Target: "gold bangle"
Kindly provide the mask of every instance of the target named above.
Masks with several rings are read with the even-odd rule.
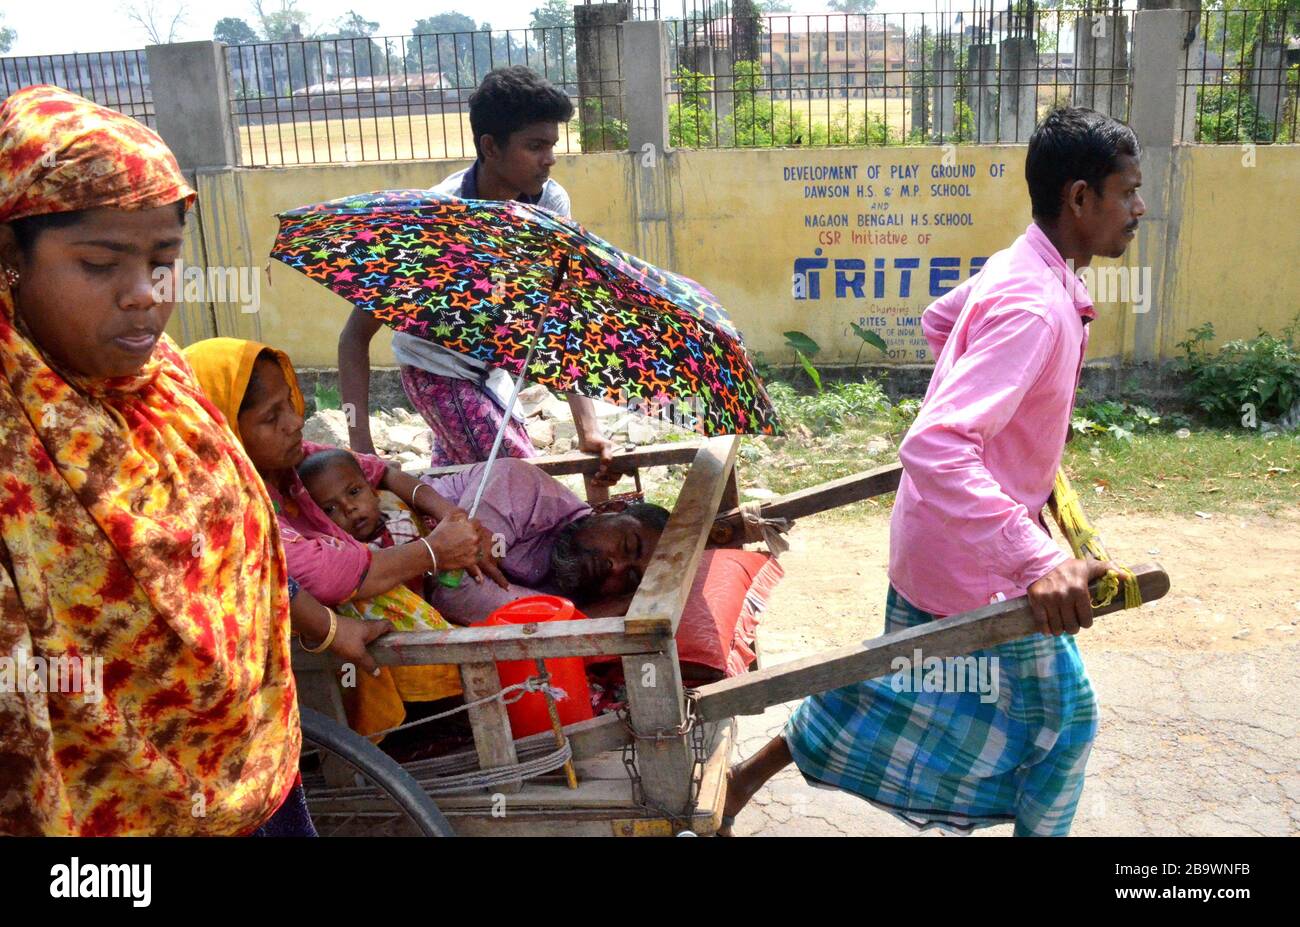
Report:
[[[304,650],[309,653],[320,653],[328,649],[333,642],[336,635],[338,624],[337,617],[333,610],[326,607],[330,617],[330,625],[328,633],[323,642],[317,647],[308,647],[304,640],[299,636],[300,643]]]

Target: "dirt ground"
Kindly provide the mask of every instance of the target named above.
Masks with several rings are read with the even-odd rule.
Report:
[[[1251,650],[1263,645],[1295,644],[1300,633],[1300,507],[1271,516],[1213,513],[1209,519],[1132,515],[1097,526],[1112,557],[1123,564],[1160,563],[1172,579],[1169,595],[1136,613],[1118,613],[1101,619],[1078,639],[1085,655],[1093,649]],[[786,572],[762,626],[763,645],[769,652],[814,650],[841,646],[882,633],[888,553],[888,518],[883,514],[849,524],[812,518],[800,521],[791,535],[791,549],[781,560]]]
[[[1171,575],[1171,593],[1138,611],[1108,615],[1077,637],[1101,704],[1102,720],[1073,832],[1077,835],[1300,834],[1300,708],[1297,704],[1300,651],[1300,507],[1271,514],[1110,518],[1097,525],[1113,558],[1126,564],[1157,562]],[[889,523],[884,511],[850,523],[822,518],[803,519],[791,535],[791,550],[781,559],[786,572],[759,630],[767,666],[851,643],[882,633]],[[850,795],[808,787],[793,768],[774,778],[737,820],[736,835],[907,835],[915,831]],[[738,757],[749,755],[780,730],[792,704],[741,721]],[[1006,826],[980,831],[984,836],[1010,832]]]

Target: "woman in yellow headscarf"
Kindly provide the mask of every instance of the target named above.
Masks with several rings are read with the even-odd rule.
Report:
[[[188,346],[183,353],[208,397],[224,416],[262,478],[276,510],[290,575],[317,601],[342,612],[334,620],[335,653],[348,661],[364,656],[364,644],[381,633],[386,621],[400,631],[451,627],[434,608],[403,584],[432,570],[466,569],[480,582],[484,573],[501,584],[506,582],[490,555],[491,535],[431,487],[373,455],[354,454],[359,469],[372,488],[387,490],[438,525],[425,537],[386,549],[372,549],[340,528],[313,500],[295,471],[306,455],[322,448],[302,439],[304,401],[288,355],[259,343],[231,338],[212,338]],[[343,690],[351,726],[361,734],[374,734],[401,723],[405,716],[404,702],[432,702],[461,692],[456,666],[384,668],[375,678],[359,674],[356,687]]]
[[[272,505],[252,465],[203,395],[188,366],[162,330],[174,306],[159,299],[158,275],[178,259],[186,210],[194,196],[161,138],[134,120],[52,86],[22,89],[0,103],[0,660],[0,769],[0,834],[247,834],[303,804],[296,781],[300,734],[290,656],[286,570]]]

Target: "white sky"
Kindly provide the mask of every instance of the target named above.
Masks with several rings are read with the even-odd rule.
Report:
[[[20,0],[1,0],[2,24],[17,30],[18,38],[8,56],[143,48],[148,41],[140,26],[130,21],[117,0],[61,0],[50,4]],[[456,10],[498,29],[528,27],[532,9],[542,5],[542,0],[420,0],[416,3],[393,0],[299,0],[299,8],[308,11],[311,26],[326,27],[352,9],[380,24],[379,35],[407,35],[416,19]],[[162,23],[180,6],[186,6],[186,20],[178,30],[178,41],[210,39],[216,20],[232,15],[253,24],[252,4],[243,0],[218,0],[214,3],[197,0],[153,0]],[[878,0],[876,12],[927,11],[935,9],[935,0]],[[826,12],[824,0],[792,0],[791,5],[796,12]],[[681,0],[660,0],[663,14],[680,13]],[[957,0],[952,6],[969,8],[972,0]],[[149,0],[137,0],[143,7]],[[267,7],[279,5],[269,0]]]

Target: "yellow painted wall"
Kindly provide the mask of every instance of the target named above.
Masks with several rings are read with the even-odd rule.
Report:
[[[1300,313],[1300,146],[1256,146],[1246,152],[1239,146],[1199,146],[1180,149],[1177,171],[1182,189],[1182,224],[1177,233],[1176,266],[1171,304],[1161,318],[1161,344],[1167,356],[1178,354],[1175,344],[1186,337],[1187,329],[1213,320],[1219,340],[1253,337],[1262,328],[1276,334]]]
[[[677,151],[648,171],[629,155],[610,153],[562,157],[553,174],[571,193],[575,217],[607,240],[706,284],[729,310],[751,349],[777,362],[791,361],[782,332],[801,329],[823,345],[819,362],[852,361],[860,344],[848,326],[852,320],[881,332],[901,363],[929,360],[916,319],[930,300],[930,262],[937,257],[958,258],[963,280],[974,257],[986,257],[1013,241],[1030,219],[1023,177],[1023,145],[952,148],[947,166],[943,148]],[[1300,146],[1260,146],[1255,167],[1244,168],[1238,147],[1177,149],[1170,215],[1176,216],[1176,252],[1168,257],[1169,295],[1158,314],[1160,356],[1173,357],[1188,327],[1212,319],[1224,337],[1251,336],[1260,325],[1276,332],[1300,309],[1300,280],[1293,271],[1300,244],[1294,191],[1300,186]],[[200,177],[202,251],[209,262],[266,265],[279,211],[356,192],[432,185],[466,162],[398,162],[377,164],[248,169]],[[349,310],[345,302],[286,266],[272,262],[259,313],[243,314],[235,307],[215,307],[219,332],[254,337],[283,348],[302,366],[334,366],[337,337]],[[1136,317],[1127,304],[1099,304],[1100,317],[1094,325],[1089,359],[1131,358]],[[820,274],[820,299],[797,299],[791,294],[795,259],[816,257],[818,247],[831,265]],[[835,296],[835,260],[864,260],[864,296]],[[849,181],[804,180],[788,171],[853,168],[857,176]],[[809,197],[809,183],[849,183],[848,198]],[[808,228],[805,216],[844,215],[850,228]],[[861,243],[852,232],[907,234],[907,243]],[[372,363],[393,365],[387,331],[374,339]],[[859,216],[900,215],[903,226],[858,228]],[[172,330],[181,337],[205,330],[189,308]],[[935,183],[969,184],[969,196],[932,196]],[[920,261],[905,298],[897,259]],[[969,213],[971,225],[936,227],[935,215]],[[946,166],[975,172],[971,178],[935,179],[932,170]],[[874,298],[875,260],[885,261],[884,298]],[[881,359],[868,347],[863,360]]]

